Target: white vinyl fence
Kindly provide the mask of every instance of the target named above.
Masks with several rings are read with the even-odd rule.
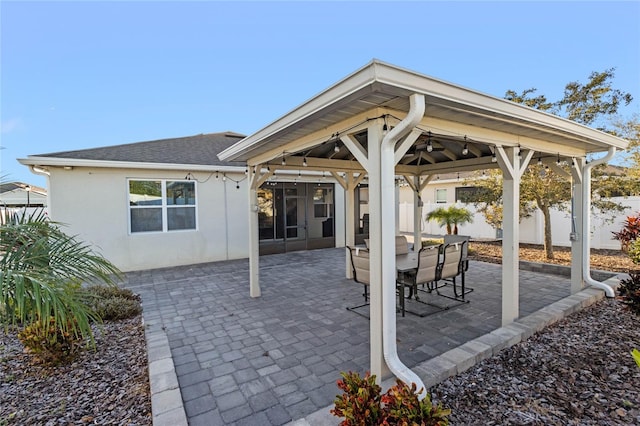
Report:
[[[640,213],[640,197],[617,197],[612,200],[629,207],[623,213],[617,214],[612,221],[610,214],[591,213],[591,248],[620,250],[620,243],[612,238],[612,232],[620,230],[626,217]],[[459,226],[459,234],[468,235],[477,239],[493,239],[501,237],[500,232],[487,224],[482,214],[476,212],[473,204],[459,204],[474,213],[474,219],[472,223]],[[571,219],[569,211],[551,210],[551,221],[553,246],[570,246]],[[541,212],[537,209],[532,216],[522,220],[520,228],[520,243],[543,244],[544,238],[544,220]],[[435,222],[427,222],[424,218],[428,212],[440,207],[446,208],[452,204],[425,202],[423,209],[422,234],[441,235],[446,234],[446,229]],[[413,205],[409,203],[401,203],[399,207],[399,232],[413,232]]]

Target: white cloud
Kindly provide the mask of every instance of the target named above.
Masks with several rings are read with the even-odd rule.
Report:
[[[2,134],[5,134],[10,133],[18,129],[22,126],[22,120],[19,118],[11,118],[0,123],[1,131]]]

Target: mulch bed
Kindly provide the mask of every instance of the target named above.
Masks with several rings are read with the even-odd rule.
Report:
[[[97,424],[133,425],[152,425],[150,394],[147,364],[147,353],[143,326],[140,315],[131,319],[114,322],[106,322],[101,329],[94,328],[96,339],[96,350],[86,349],[70,364],[54,368],[31,364],[30,355],[23,353],[23,347],[13,331],[0,330],[0,424],[24,425]]]
[[[449,419],[453,425],[623,425],[640,424],[640,369],[635,363],[630,353],[631,349],[640,347],[640,330],[637,317],[616,300],[608,299],[573,315],[547,328],[524,342],[502,351],[497,355],[478,364],[468,371],[451,378],[429,389],[435,399],[453,411]]]
[[[636,269],[639,265],[634,265],[628,256],[620,250],[591,249],[590,263],[591,269],[614,272],[626,272],[630,269]],[[542,263],[548,263],[571,266],[571,249],[568,247],[558,247],[554,246],[554,259],[547,259],[544,249],[541,245],[525,244],[520,244],[520,251],[519,249],[520,260]],[[502,260],[502,251],[501,242],[497,241],[485,242],[471,241],[469,245],[469,257],[474,260],[500,264]]]

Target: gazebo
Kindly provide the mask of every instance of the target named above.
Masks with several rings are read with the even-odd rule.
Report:
[[[414,191],[414,241],[421,241],[419,221],[422,215],[419,194],[428,182],[440,173],[500,168],[503,175],[503,201],[502,324],[507,325],[518,318],[519,282],[519,186],[521,177],[531,160],[546,165],[571,180],[573,192],[571,237],[572,247],[571,290],[575,293],[586,285],[598,286],[613,297],[613,290],[605,284],[594,281],[589,274],[589,246],[590,170],[596,165],[608,161],[617,150],[627,148],[627,141],[611,135],[556,116],[379,61],[374,60],[260,130],[222,152],[219,156],[221,160],[246,161],[249,168],[250,297],[260,297],[257,188],[280,169],[329,172],[345,190],[346,245],[353,245],[355,236],[354,190],[366,175],[369,187],[370,277],[371,284],[370,329],[371,372],[381,378],[393,374],[407,383],[416,382],[419,389],[422,381],[398,359],[395,344],[395,179],[401,175]],[[587,163],[587,154],[606,152],[602,158]],[[570,174],[559,165],[563,162],[570,164]],[[346,256],[346,275],[350,278],[351,270]]]

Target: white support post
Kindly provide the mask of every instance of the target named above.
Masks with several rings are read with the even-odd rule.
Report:
[[[496,156],[500,167],[503,173],[503,204],[502,277],[502,327],[512,323],[519,315],[519,209],[520,187],[520,160],[517,149],[496,147]]]
[[[345,192],[345,238],[346,246],[351,247],[355,246],[355,187],[356,187],[353,173],[349,172],[346,176],[346,185],[344,186]],[[353,270],[351,264],[351,260],[349,254],[346,257],[346,278],[353,279]]]
[[[259,173],[257,173],[250,168],[249,175],[250,178],[248,195],[249,197],[249,225],[249,263],[250,285],[250,297],[256,298],[261,296],[261,290],[259,280],[259,235],[258,212],[258,205],[257,190],[260,184]]]
[[[382,282],[383,277],[382,272],[383,249],[382,240],[383,227],[382,218],[382,208],[393,209],[394,205],[382,206],[381,156],[381,141],[383,136],[380,123],[374,121],[368,129],[368,165],[367,169],[369,181],[369,241],[370,263],[370,353],[371,373],[376,375],[378,381],[382,380],[391,374],[384,358],[383,345]]]
[[[422,246],[422,225],[423,203],[421,195],[428,183],[432,181],[435,175],[428,175],[424,176],[416,176],[413,183],[409,185],[414,189],[414,251],[418,251]],[[416,241],[420,242],[416,247]]]
[[[394,178],[394,199],[393,197],[394,203],[394,227],[395,235],[400,235],[400,218],[399,214],[400,210],[399,202],[400,196],[400,189],[397,183]]]
[[[585,218],[585,214],[583,204],[583,179],[582,172],[584,164],[584,158],[574,158],[571,165],[572,188],[571,235],[570,233],[571,247],[571,294],[575,294],[584,288],[584,279],[582,269],[582,264],[584,255],[582,238],[586,236],[581,235]]]
[[[419,251],[422,247],[422,231],[421,227],[422,223],[422,215],[423,209],[421,195],[421,176],[416,176],[412,179],[414,180],[413,185],[414,189],[413,193],[413,204],[414,208],[413,215],[413,226],[414,242],[413,251]]]

